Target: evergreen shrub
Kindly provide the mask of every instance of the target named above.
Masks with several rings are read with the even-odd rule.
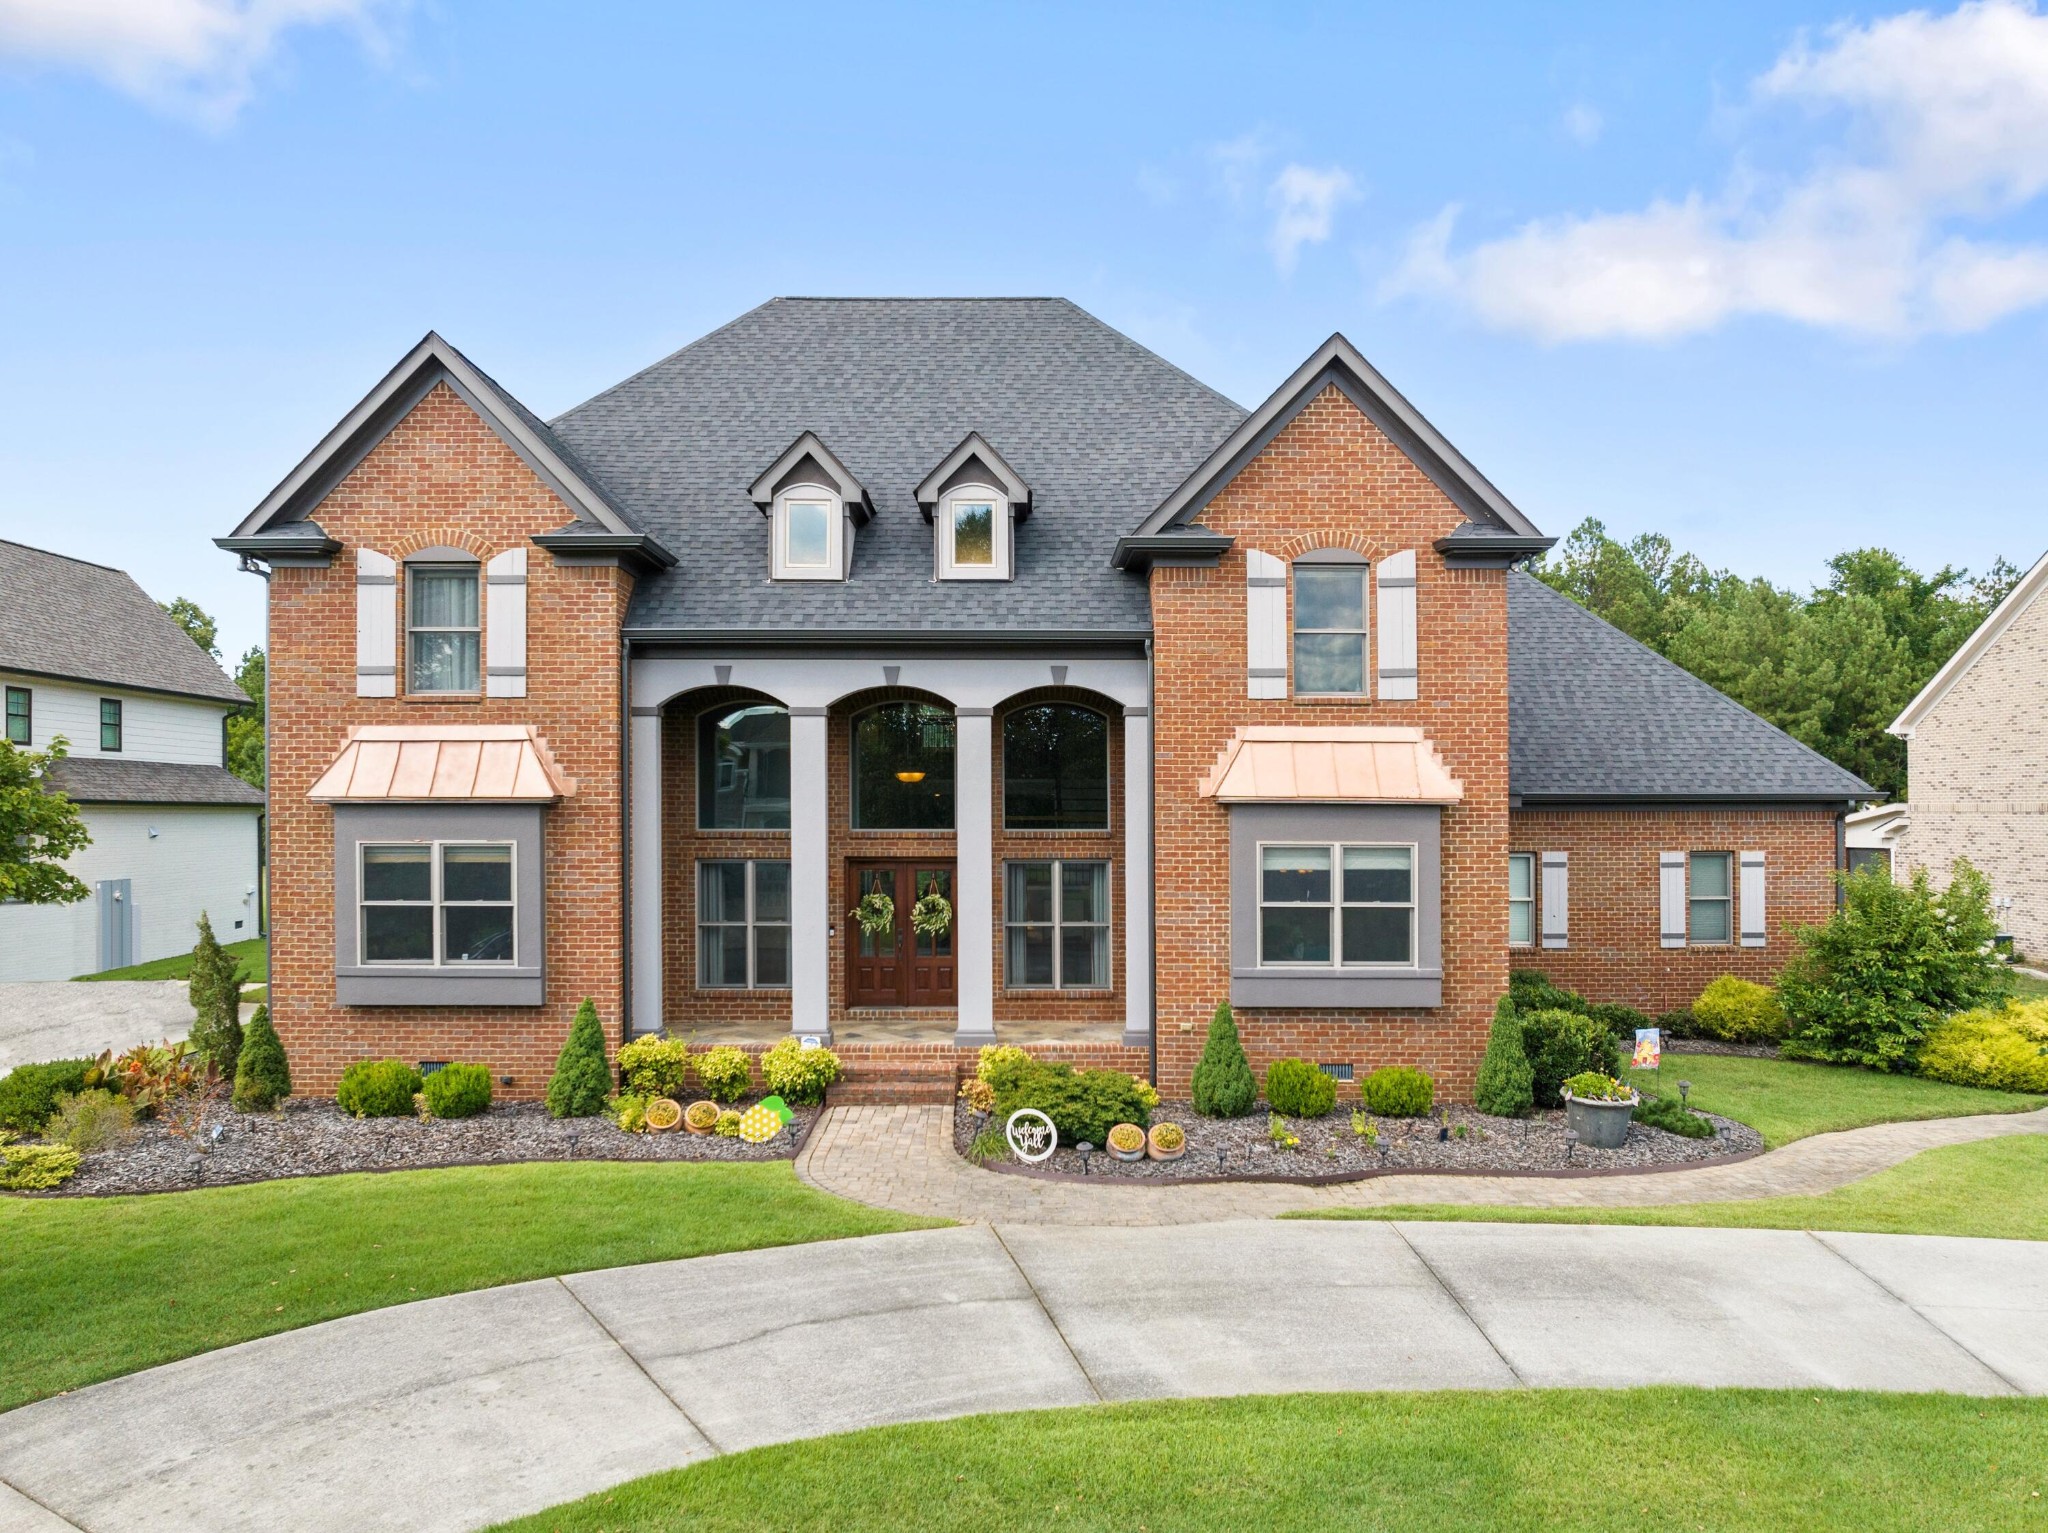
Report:
[[[1391,1066],[1371,1072],[1363,1082],[1362,1093],[1366,1107],[1370,1112],[1383,1117],[1417,1117],[1427,1114],[1433,1106],[1434,1085],[1432,1077],[1425,1072],[1404,1066]]]
[[[1251,1111],[1257,1096],[1257,1084],[1244,1053],[1229,1002],[1219,1002],[1213,1014],[1203,1054],[1192,1075],[1191,1094],[1195,1111],[1205,1116],[1221,1118],[1241,1117]]]
[[[1751,1044],[1781,1042],[1787,1030],[1786,1017],[1773,988],[1733,975],[1722,975],[1709,984],[1691,1006],[1691,1015],[1701,1036],[1728,1042]]]
[[[259,1006],[246,1027],[233,1084],[233,1106],[243,1112],[267,1111],[291,1095],[292,1085],[287,1058],[269,1015],[267,1006]]]
[[[357,1118],[382,1117],[411,1117],[415,1112],[414,1096],[422,1090],[422,1077],[417,1069],[398,1058],[357,1061],[346,1067],[338,1084],[337,1103],[341,1110]]]
[[[1336,1082],[1313,1063],[1297,1058],[1275,1060],[1268,1068],[1265,1083],[1266,1099],[1273,1111],[1292,1118],[1315,1118],[1325,1116],[1335,1108]]]
[[[752,1082],[750,1058],[744,1050],[728,1045],[713,1048],[693,1058],[692,1065],[701,1088],[710,1099],[723,1103],[735,1101],[747,1094]]]
[[[554,1118],[591,1117],[603,1112],[612,1087],[612,1077],[605,1053],[605,1038],[594,1002],[586,997],[579,1006],[561,1051],[546,1093],[546,1107]]]
[[[492,1079],[488,1066],[474,1063],[450,1063],[425,1077],[421,1088],[427,1110],[432,1117],[443,1119],[457,1119],[475,1116],[488,1108],[492,1100]]]
[[[0,1079],[0,1129],[22,1134],[39,1134],[55,1110],[59,1095],[78,1093],[86,1088],[88,1073],[95,1063],[88,1058],[21,1065]]]
[[[1523,1025],[1509,998],[1504,996],[1497,1004],[1486,1051],[1478,1071],[1474,1102],[1479,1111],[1495,1116],[1516,1117],[1528,1111],[1533,1104],[1533,1072],[1525,1049]]]
[[[1617,1077],[1622,1071],[1622,1061],[1614,1039],[1605,1026],[1580,1011],[1553,1009],[1521,1014],[1525,1055],[1532,1069],[1532,1092],[1535,1106],[1548,1109],[1561,1106],[1560,1087],[1567,1078],[1589,1071]]]

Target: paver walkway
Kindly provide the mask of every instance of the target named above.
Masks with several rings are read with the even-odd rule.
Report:
[[[1733,1200],[1830,1191],[1899,1162],[1925,1149],[2017,1133],[2048,1134],[2048,1110],[1884,1125],[1810,1137],[1747,1161],[1651,1174],[1576,1178],[1397,1175],[1322,1187],[1246,1182],[1181,1185],[1052,1181],[982,1170],[967,1163],[953,1149],[950,1106],[857,1106],[826,1112],[797,1159],[796,1174],[823,1190],[867,1203],[959,1221],[1091,1225],[1149,1225],[1263,1217],[1297,1209],[1427,1203],[1533,1206],[1616,1206]]]
[[[1741,1230],[1260,1221],[1156,1228],[961,1227],[645,1265],[486,1290],[357,1315],[215,1352],[0,1414],[0,1533],[293,1529],[295,1533],[472,1530],[653,1471],[752,1446],[901,1421],[1120,1400],[1310,1390],[1685,1384],[2048,1394],[2048,1243]]]

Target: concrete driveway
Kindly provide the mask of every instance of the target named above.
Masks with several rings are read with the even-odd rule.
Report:
[[[0,1075],[20,1064],[95,1055],[104,1050],[185,1037],[194,1021],[185,980],[168,981],[34,982],[0,984]]]
[[[112,1529],[473,1529],[653,1471],[752,1446],[894,1422],[1108,1401],[1283,1391],[1690,1384],[2048,1394],[2048,1243],[1711,1229],[1247,1221],[1148,1228],[962,1227],[623,1268],[448,1297],[335,1321],[166,1366],[0,1415],[0,1533]]]

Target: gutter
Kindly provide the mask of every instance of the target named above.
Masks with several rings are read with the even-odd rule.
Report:
[[[622,636],[619,679],[621,683],[619,725],[620,762],[619,773],[622,887],[621,914],[621,949],[622,961],[621,990],[621,1046],[633,1039],[633,910],[636,891],[632,855],[631,738],[631,636]]]
[[[1157,821],[1156,768],[1159,740],[1159,721],[1156,708],[1155,661],[1153,642],[1148,639],[1145,645],[1147,676],[1148,735],[1151,745],[1147,767],[1149,782],[1148,790],[1147,859],[1152,888],[1147,904],[1148,922],[1145,938],[1151,950],[1149,1007],[1150,1011],[1149,1067],[1151,1083],[1156,1087],[1158,1076],[1158,954],[1156,940],[1157,918],[1156,906],[1159,882],[1156,861],[1156,825]]]

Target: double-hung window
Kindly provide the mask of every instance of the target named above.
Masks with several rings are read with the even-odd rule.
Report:
[[[786,860],[706,860],[698,863],[699,988],[782,989],[790,985],[790,863]]]
[[[1535,941],[1536,909],[1535,855],[1531,853],[1511,853],[1508,861],[1509,945],[1519,947],[1533,946]]]
[[[363,964],[450,965],[510,964],[515,961],[514,847],[509,843],[412,842],[360,844],[359,913],[360,960]]]
[[[1367,690],[1366,564],[1360,563],[1325,563],[1297,562],[1294,566],[1294,689],[1297,694],[1363,696]]]
[[[5,737],[10,744],[26,748],[32,744],[32,693],[30,688],[7,686],[5,690]]]
[[[1097,989],[1110,987],[1109,863],[1098,860],[1033,860],[1006,864],[1005,932],[1006,936],[1005,987],[1011,989]]]
[[[1259,964],[1264,967],[1414,967],[1416,942],[1415,849],[1412,845],[1262,845],[1259,868]]]
[[[408,691],[415,694],[434,693],[473,694],[480,690],[481,635],[478,567],[472,565],[415,564],[407,567],[408,629]]]
[[[117,753],[123,751],[123,703],[120,699],[102,698],[99,705],[100,729],[100,748],[102,752]]]
[[[1727,944],[1733,940],[1732,905],[1732,854],[1724,852],[1693,852],[1688,859],[1687,941],[1696,944]]]

